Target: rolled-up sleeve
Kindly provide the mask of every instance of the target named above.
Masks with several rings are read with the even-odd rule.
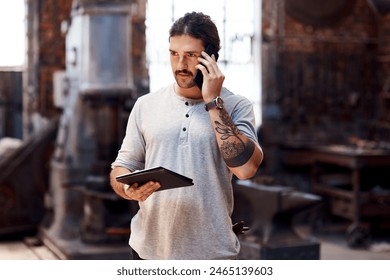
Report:
[[[251,103],[248,99],[244,98],[242,98],[235,106],[232,113],[231,112],[231,117],[233,122],[240,131],[249,138],[256,143],[258,142],[255,125],[255,117],[252,104]]]

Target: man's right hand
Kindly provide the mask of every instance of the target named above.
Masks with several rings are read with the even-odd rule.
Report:
[[[159,189],[161,185],[157,182],[150,181],[144,185],[138,186],[138,182],[130,186],[125,184],[123,186],[124,193],[128,199],[133,200],[140,201],[144,201],[153,193],[158,189]]]
[[[130,171],[123,167],[114,167],[110,174],[110,182],[112,187],[116,194],[117,194],[123,198],[129,200],[144,201],[155,191],[161,186],[158,182],[153,182],[151,181],[147,183],[140,186],[137,183],[130,186],[119,182],[116,179],[117,176],[129,173]]]

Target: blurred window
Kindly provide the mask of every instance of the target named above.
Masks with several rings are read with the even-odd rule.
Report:
[[[21,67],[25,64],[26,48],[26,11],[25,0],[0,0],[0,36],[1,40],[0,49],[0,67]]]

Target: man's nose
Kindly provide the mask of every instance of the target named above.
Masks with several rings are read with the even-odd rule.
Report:
[[[188,69],[188,65],[187,60],[185,56],[179,56],[178,65],[177,64],[178,68],[179,69]]]

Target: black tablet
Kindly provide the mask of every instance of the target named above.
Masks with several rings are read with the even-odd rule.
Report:
[[[119,182],[130,185],[136,183],[140,186],[150,181],[160,182],[161,187],[157,191],[168,189],[176,188],[180,187],[191,186],[194,184],[192,179],[163,167],[157,167],[155,168],[147,169],[117,176],[116,179]]]

